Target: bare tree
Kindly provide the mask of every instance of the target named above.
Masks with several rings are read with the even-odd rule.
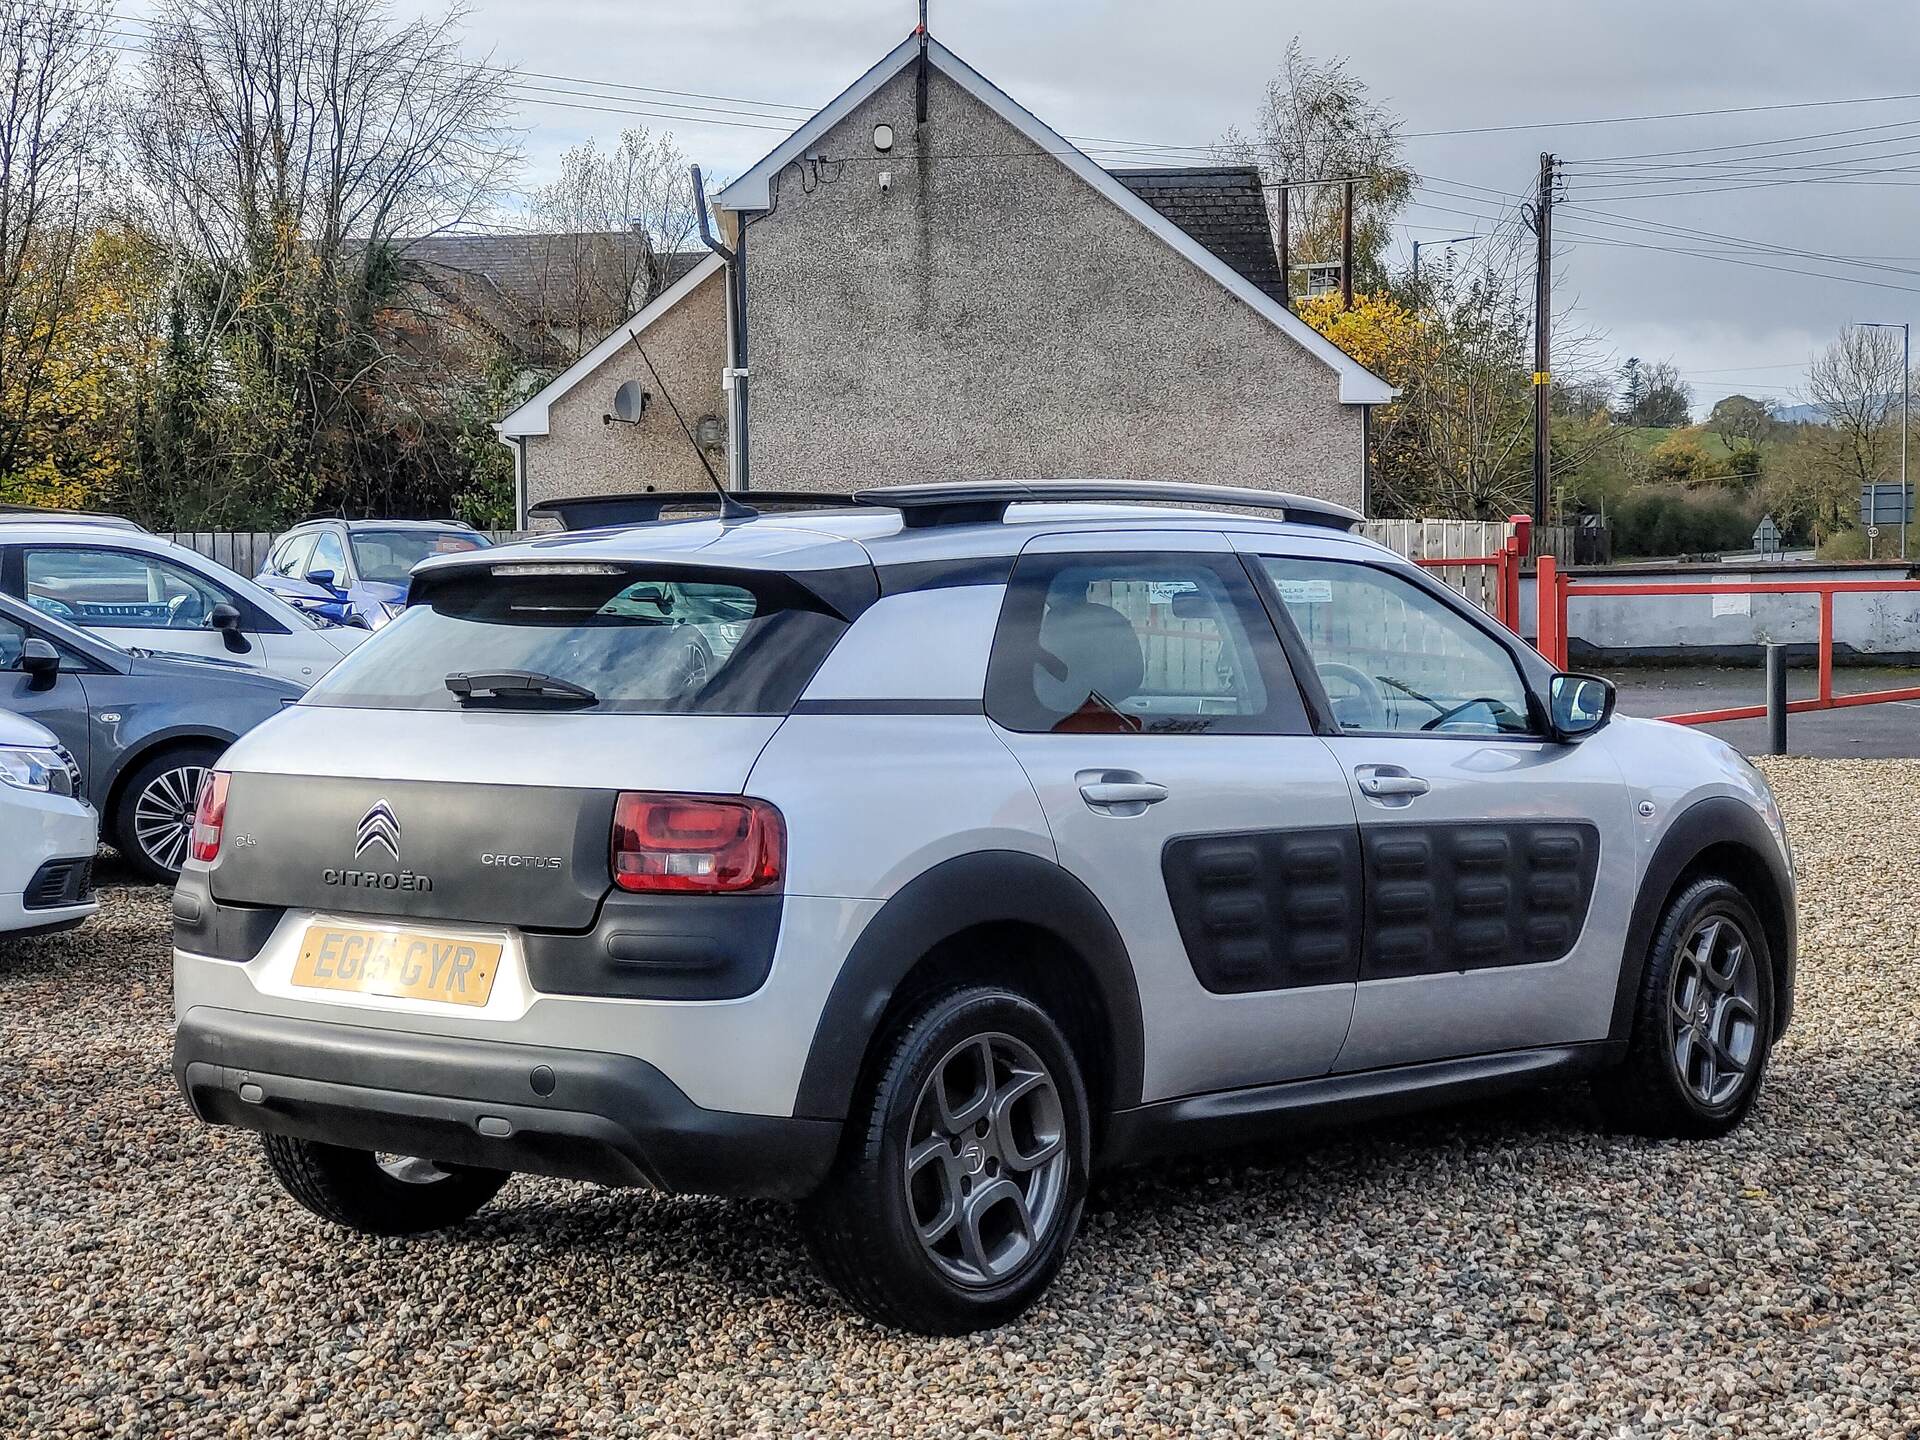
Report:
[[[1821,409],[1825,428],[1832,433],[1821,447],[1825,467],[1839,480],[1854,486],[1885,479],[1893,457],[1898,452],[1902,357],[1901,340],[1891,329],[1848,326],[1810,366],[1806,397]]]
[[[225,460],[286,490],[292,510],[325,493],[342,503],[378,506],[394,484],[393,437],[422,424],[410,396],[387,386],[393,359],[374,325],[378,311],[397,293],[406,246],[469,220],[494,202],[518,162],[517,136],[507,127],[509,71],[467,60],[458,43],[465,11],[457,5],[436,17],[399,19],[384,0],[159,0],[145,66],[130,94],[124,133],[145,202],[144,222],[175,252],[192,309],[192,336],[229,384],[253,389],[216,448]]]
[[[1287,45],[1278,74],[1269,82],[1251,136],[1231,130],[1222,142],[1225,152],[1258,164],[1269,182],[1296,182],[1365,177],[1357,192],[1355,223],[1356,286],[1369,289],[1384,279],[1383,260],[1396,220],[1409,201],[1417,176],[1405,163],[1400,117],[1372,98],[1365,83],[1350,73],[1343,58],[1322,62],[1306,54],[1297,36]],[[1338,261],[1345,188],[1337,184],[1292,190],[1289,220],[1293,254],[1304,259]]]
[[[48,360],[58,349],[74,308],[74,273],[83,245],[91,182],[101,155],[103,106],[110,59],[103,40],[111,12],[106,0],[0,0],[0,477],[14,474],[28,456],[35,419],[48,383]]]
[[[668,133],[655,136],[640,127],[624,131],[611,150],[603,151],[591,140],[564,153],[558,178],[531,196],[530,218],[542,231],[537,259],[550,312],[544,319],[553,330],[571,333],[576,355],[665,290],[675,277],[672,256],[692,246],[698,223],[688,161]]]

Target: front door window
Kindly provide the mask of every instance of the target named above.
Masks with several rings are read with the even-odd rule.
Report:
[[[235,603],[235,597],[221,587],[170,561],[135,552],[77,547],[30,549],[25,556],[26,601],[44,613],[83,626],[116,629],[200,629],[209,627],[214,606]]]
[[[1308,651],[1342,730],[1357,733],[1520,735],[1532,732],[1526,687],[1513,657],[1496,639],[1418,585],[1382,569],[1362,564],[1269,556],[1261,560]]]

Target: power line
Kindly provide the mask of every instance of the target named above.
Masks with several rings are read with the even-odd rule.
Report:
[[[1588,164],[1612,163],[1662,159],[1676,155],[1704,154],[1777,145],[1798,143],[1806,140],[1830,138],[1834,136],[1866,133],[1896,128],[1916,123],[1915,116],[1873,125],[1817,132],[1801,135],[1712,146],[1692,147],[1672,150],[1572,159],[1564,163],[1577,166]]]

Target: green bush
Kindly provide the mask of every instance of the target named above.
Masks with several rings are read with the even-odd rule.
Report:
[[[1817,549],[1817,558],[1823,562],[1840,562],[1863,561],[1869,558],[1867,538],[1863,530],[1849,527],[1832,533],[1822,539]],[[1898,554],[1897,529],[1892,547],[1882,544],[1876,547],[1882,556]],[[1882,535],[1883,541],[1886,533],[1883,529]]]
[[[1702,493],[1671,485],[1645,485],[1631,490],[1610,514],[1616,555],[1646,557],[1747,550],[1760,516],[1751,504],[1723,491]]]

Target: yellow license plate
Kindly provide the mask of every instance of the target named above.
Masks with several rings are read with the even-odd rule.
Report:
[[[485,1005],[499,969],[501,944],[403,931],[317,926],[307,928],[291,979],[295,986],[472,1006]]]

